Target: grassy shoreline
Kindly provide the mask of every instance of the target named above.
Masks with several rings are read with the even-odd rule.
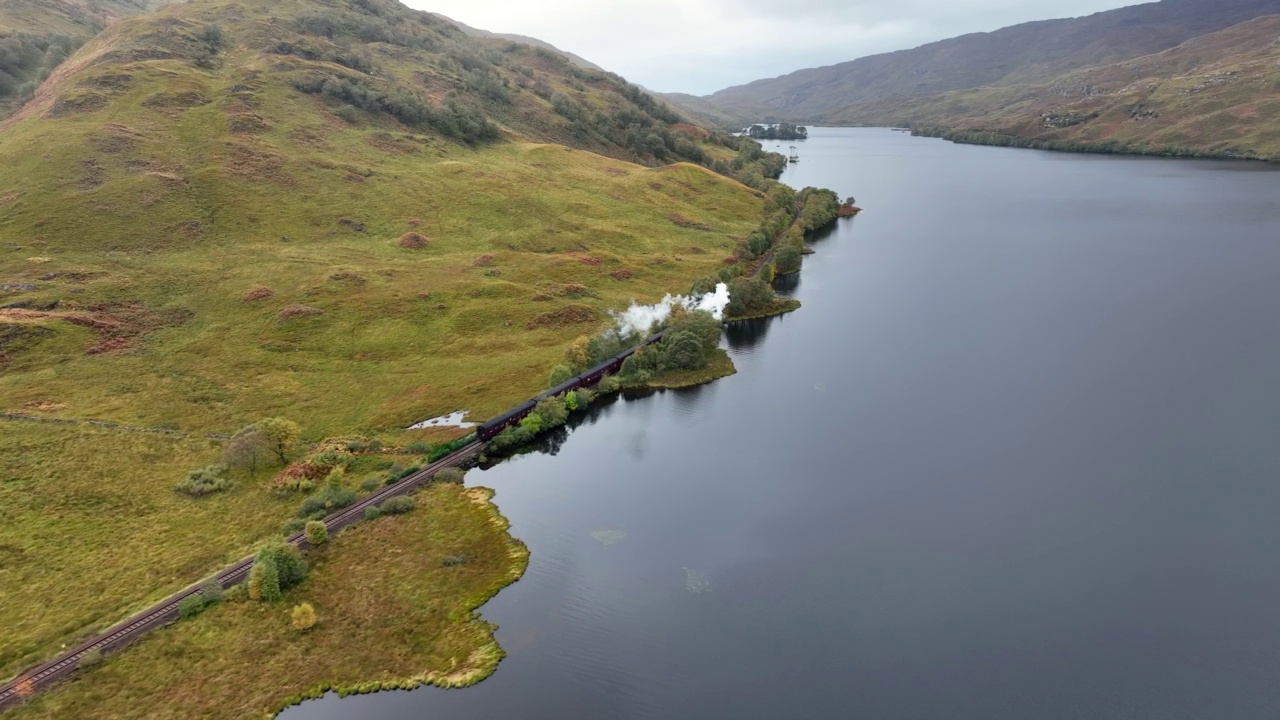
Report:
[[[647,381],[640,389],[656,390],[689,388],[710,383],[716,380],[736,374],[737,370],[728,353],[718,347],[710,356],[706,365],[701,369],[668,372]]]
[[[359,523],[312,552],[313,569],[310,577],[279,604],[226,601],[203,614],[152,633],[125,652],[105,658],[101,666],[46,691],[5,715],[16,719],[76,717],[130,717],[156,719],[172,717],[173,708],[182,707],[186,718],[272,717],[287,706],[334,691],[346,694],[431,685],[463,688],[491,675],[505,654],[493,638],[494,626],[478,616],[479,606],[524,575],[530,551],[509,533],[509,523],[491,502],[493,491],[440,482],[416,493],[418,508],[409,514]],[[315,605],[320,623],[305,634],[290,628],[289,607],[302,601]],[[464,558],[463,562],[448,564],[448,558]]]

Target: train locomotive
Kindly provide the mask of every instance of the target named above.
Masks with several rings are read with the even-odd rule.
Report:
[[[666,333],[665,329],[651,336],[639,344],[570,379],[565,382],[538,395],[524,403],[480,425],[477,430],[479,439],[486,442],[491,440],[504,430],[515,426],[534,410],[538,402],[546,398],[558,396],[581,388],[595,386],[607,375],[616,374],[621,368],[625,360],[642,347],[660,342]]]

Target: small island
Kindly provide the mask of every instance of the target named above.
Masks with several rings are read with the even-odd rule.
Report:
[[[750,138],[758,140],[803,140],[808,138],[808,132],[806,127],[788,123],[778,123],[776,124],[754,124],[747,129],[747,134]]]

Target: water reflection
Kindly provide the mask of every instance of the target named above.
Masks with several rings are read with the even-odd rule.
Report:
[[[785,275],[777,276],[773,282],[773,287],[776,293],[785,297],[792,297],[799,290],[802,280],[802,273],[793,273]]]
[[[725,326],[725,337],[730,350],[737,352],[748,353],[762,344],[776,318],[762,318],[750,320],[732,322]]]

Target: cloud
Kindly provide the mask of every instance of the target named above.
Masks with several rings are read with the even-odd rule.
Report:
[[[722,88],[809,67],[834,64],[867,55],[907,48],[969,32],[987,31],[1030,20],[1081,15],[1131,4],[1134,0],[931,0],[623,0],[545,0],[535,3],[515,3],[510,0],[408,0],[409,6],[439,12],[473,26],[495,31],[533,36],[580,55],[653,90],[706,94]]]

